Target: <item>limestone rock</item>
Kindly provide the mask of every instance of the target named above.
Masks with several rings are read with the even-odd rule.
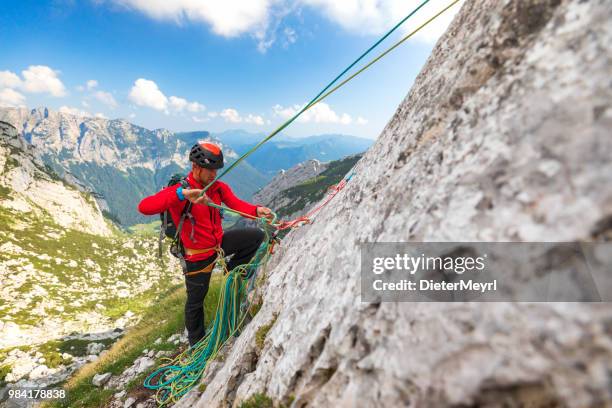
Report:
[[[128,408],[132,406],[136,401],[136,399],[132,397],[128,397],[130,398],[127,398],[123,405],[123,408]]]
[[[92,380],[92,384],[97,387],[100,387],[104,385],[108,382],[112,375],[111,373],[105,373],[101,374],[95,374]]]
[[[103,343],[92,342],[94,343],[89,343],[87,346],[87,354],[94,355],[100,354],[101,352],[104,348],[105,347]]]
[[[177,407],[237,406],[254,393],[264,393],[278,403],[317,407],[338,406],[368,407],[547,406],[590,407],[608,406],[612,400],[608,373],[612,372],[612,346],[610,328],[612,310],[608,304],[550,303],[360,303],[359,242],[411,241],[567,241],[609,238],[612,213],[612,85],[612,3],[606,0],[484,0],[465,2],[446,34],[440,39],[408,95],[373,146],[357,165],[352,182],[336,197],[336,205],[321,210],[316,223],[290,233],[272,260],[263,289],[264,305],[235,342],[222,367],[208,372],[204,394],[191,391]],[[255,333],[279,314],[260,351],[256,348]]]
[[[131,366],[126,369],[121,375],[113,377],[109,380],[105,386],[105,388],[121,389],[130,381],[154,366],[156,364],[154,359],[147,356],[143,356],[136,359]]]

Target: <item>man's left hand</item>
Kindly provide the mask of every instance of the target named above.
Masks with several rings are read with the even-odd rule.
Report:
[[[257,216],[260,217],[264,217],[271,221],[273,219],[273,215],[271,210],[269,208],[265,207],[257,207]]]

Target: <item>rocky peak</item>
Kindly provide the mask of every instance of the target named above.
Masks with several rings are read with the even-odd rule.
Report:
[[[14,127],[8,123],[0,121],[0,144],[12,146],[20,150],[26,154],[30,154],[33,149],[21,136]]]

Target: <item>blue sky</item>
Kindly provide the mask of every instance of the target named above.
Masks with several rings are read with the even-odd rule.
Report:
[[[50,1],[13,0],[4,3],[0,21],[0,106],[44,106],[85,115],[99,115],[109,118],[124,118],[147,128],[167,128],[174,131],[201,130],[221,131],[234,128],[263,132],[272,130],[314,95],[349,63],[422,0],[116,0]],[[376,138],[409,90],[435,42],[457,10],[456,6],[423,34],[405,44],[287,130],[286,134],[297,137],[325,133],[340,133]],[[404,29],[383,45],[388,45],[446,5],[450,0],[432,0]]]

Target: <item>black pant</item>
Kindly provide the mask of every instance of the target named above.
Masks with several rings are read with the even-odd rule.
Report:
[[[206,295],[208,291],[210,280],[212,273],[201,273],[190,276],[185,276],[185,281],[187,294],[187,298],[185,306],[185,325],[188,332],[188,336],[189,342],[192,346],[205,336],[205,328],[203,304]],[[264,238],[264,232],[256,228],[242,228],[226,231],[223,236],[221,246],[226,256],[233,255],[232,259],[228,263],[228,270],[232,270],[236,266],[248,263],[256,252]],[[186,262],[187,266],[187,272],[197,271],[203,269],[216,259],[216,254],[206,259],[195,262]]]

